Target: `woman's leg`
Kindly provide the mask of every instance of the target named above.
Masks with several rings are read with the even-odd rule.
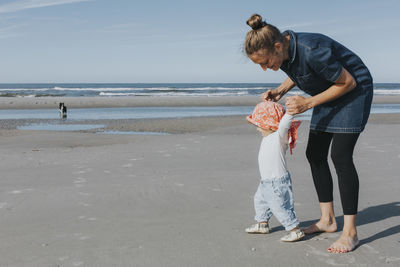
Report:
[[[320,220],[316,223],[303,230],[307,234],[311,234],[317,232],[335,232],[337,229],[333,206],[333,184],[328,162],[328,153],[333,134],[319,131],[310,130],[306,154],[308,160],[310,164],[314,183],[320,204],[321,216]]]
[[[332,244],[328,250],[335,253],[342,253],[352,251],[358,243],[356,224],[356,218],[358,203],[359,181],[357,172],[353,162],[353,154],[354,148],[359,136],[359,133],[334,133],[333,138],[331,152],[331,157],[335,167],[338,178],[339,187],[344,216],[344,223],[342,235],[336,242]]]

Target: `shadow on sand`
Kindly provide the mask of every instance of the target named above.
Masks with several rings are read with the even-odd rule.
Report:
[[[368,224],[384,220],[392,217],[396,217],[400,216],[400,201],[369,207],[358,212],[357,219],[357,226]],[[360,246],[371,242],[381,238],[396,234],[400,232],[400,225],[397,225],[390,228],[386,229],[371,236],[367,238],[360,240]],[[341,231],[343,224],[343,215],[335,217],[337,221],[338,227],[338,231]],[[300,224],[301,227],[306,227],[313,224],[319,220],[311,220],[309,221],[305,221]],[[278,228],[277,226],[276,230],[283,230]],[[306,238],[306,240],[310,238]]]

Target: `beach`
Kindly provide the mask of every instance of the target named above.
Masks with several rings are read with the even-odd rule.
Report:
[[[230,266],[400,266],[400,202],[398,198],[400,143],[397,134],[400,130],[400,114],[372,114],[365,130],[360,137],[353,155],[360,179],[360,190],[358,224],[360,246],[353,252],[343,255],[329,254],[326,248],[339,237],[343,219],[336,177],[334,173],[334,203],[339,226],[339,232],[308,236],[300,242],[284,243],[279,241],[286,231],[273,217],[271,221],[271,233],[267,235],[249,235],[243,230],[254,222],[253,197],[259,182],[257,159],[261,136],[242,116],[220,116],[189,118],[100,120],[79,121],[86,124],[101,123],[110,131],[159,132],[164,134],[100,134],[93,130],[71,132],[18,130],[17,125],[50,121],[37,119],[21,120],[0,120],[0,241],[0,266]],[[260,100],[258,96],[235,97],[50,97],[30,98],[0,97],[0,109],[57,109],[59,101],[71,108],[202,106],[252,106]],[[296,212],[302,226],[310,225],[319,218],[319,205],[305,153],[309,122],[305,120],[299,128],[299,139],[293,155],[287,154],[288,166],[292,176]],[[378,96],[373,99],[375,104],[400,104],[400,96]]]

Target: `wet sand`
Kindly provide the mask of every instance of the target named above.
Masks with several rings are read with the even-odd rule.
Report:
[[[12,97],[0,97],[0,109],[13,109],[58,108],[59,102],[64,102],[67,107],[74,108],[90,108],[113,107],[127,107],[170,106],[243,106],[254,105],[260,101],[260,96],[225,96],[223,97],[140,97],[36,97],[32,98],[28,97],[22,97],[18,98]],[[373,102],[377,104],[395,104],[400,103],[400,96],[375,96]]]
[[[360,192],[358,226],[360,245],[355,251],[346,255],[336,255],[326,252],[327,247],[339,237],[340,232],[310,236],[304,240],[293,244],[281,243],[279,239],[285,231],[275,219],[271,220],[272,232],[268,235],[248,235],[243,230],[254,221],[253,196],[259,181],[257,155],[261,138],[258,132],[240,116],[150,120],[116,120],[107,124],[108,129],[120,130],[169,132],[171,135],[113,135],[97,134],[90,131],[70,132],[29,131],[17,130],[12,126],[21,122],[0,121],[2,125],[9,123],[9,127],[0,127],[0,241],[0,266],[267,266],[399,266],[400,262],[400,202],[398,198],[400,145],[397,134],[400,130],[399,114],[372,114],[369,123],[358,141],[354,157],[360,178]],[[292,175],[296,212],[304,227],[319,218],[318,202],[305,154],[309,122],[304,122],[299,129],[299,141],[292,156],[287,155],[288,165]],[[224,100],[212,100],[212,105],[255,104],[259,98],[237,100],[228,103]],[[340,231],[343,219],[335,174],[335,207]],[[150,102],[154,105],[167,100]],[[97,102],[98,107],[105,107]]]

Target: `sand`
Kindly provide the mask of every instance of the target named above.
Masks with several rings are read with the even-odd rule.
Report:
[[[260,96],[235,96],[213,97],[174,97],[169,97],[87,97],[17,97],[0,97],[0,109],[23,109],[46,108],[58,108],[59,102],[64,102],[67,107],[72,108],[89,108],[112,107],[137,107],[160,106],[244,106],[253,105],[260,100]],[[400,96],[374,96],[374,103],[389,104],[393,104],[400,103]]]
[[[354,156],[360,178],[360,190],[358,228],[361,244],[355,251],[346,255],[336,255],[326,252],[327,247],[338,238],[340,232],[310,236],[303,241],[290,244],[279,242],[284,230],[275,219],[271,220],[272,232],[268,235],[248,235],[243,230],[253,222],[254,213],[252,199],[259,182],[257,154],[261,138],[254,128],[246,123],[242,116],[154,120],[129,120],[108,122],[107,128],[154,131],[161,130],[172,133],[168,135],[104,135],[87,131],[73,132],[24,131],[14,129],[17,122],[0,122],[9,126],[0,128],[0,266],[222,266],[400,266],[400,202],[398,198],[400,146],[398,135],[400,128],[398,113],[383,116],[373,115],[358,142]],[[299,141],[293,156],[287,155],[289,168],[292,174],[296,213],[303,226],[308,225],[319,218],[318,203],[309,168],[304,154],[308,131],[308,122],[304,122],[299,129]],[[343,220],[335,175],[335,207],[340,230]],[[256,103],[257,99],[245,99],[229,102],[212,98],[213,105],[231,105],[244,102]],[[151,106],[172,100],[152,100]],[[23,108],[37,105],[28,101]],[[103,104],[91,100],[99,108]],[[42,99],[49,102],[56,100]]]

